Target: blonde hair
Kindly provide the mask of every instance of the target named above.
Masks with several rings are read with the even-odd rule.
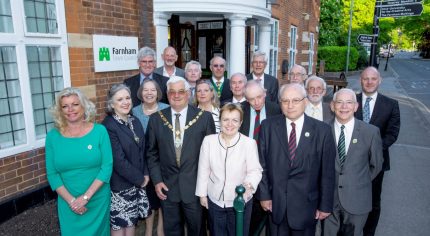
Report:
[[[208,85],[210,90],[213,94],[213,96],[211,99],[211,103],[214,107],[219,108],[220,104],[220,102],[218,98],[217,92],[215,91],[214,87],[209,80],[205,79],[201,80],[198,80],[195,87],[195,93],[193,101],[193,104],[196,106],[200,105],[199,104],[197,97],[197,87],[202,84],[204,84]]]
[[[66,120],[63,114],[61,102],[62,98],[67,97],[74,95],[78,97],[80,104],[84,110],[84,120],[87,122],[94,122],[95,118],[96,111],[94,103],[89,100],[82,92],[79,88],[69,87],[65,88],[56,95],[55,103],[53,105],[50,110],[56,128],[63,132],[67,124]]]

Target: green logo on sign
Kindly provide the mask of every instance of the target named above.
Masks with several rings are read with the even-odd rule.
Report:
[[[99,61],[105,61],[103,60],[110,61],[110,53],[108,48],[106,47],[103,47],[99,48]]]

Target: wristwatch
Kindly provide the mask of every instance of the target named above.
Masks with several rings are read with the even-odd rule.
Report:
[[[85,194],[83,197],[84,200],[89,201],[89,197]]]

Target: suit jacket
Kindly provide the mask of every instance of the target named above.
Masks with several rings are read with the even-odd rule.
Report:
[[[243,117],[243,121],[239,131],[243,134],[247,136],[249,135],[251,120],[250,121],[251,113],[251,107],[249,103],[245,101],[242,105],[243,113],[244,111]],[[266,100],[265,103],[266,115],[266,119],[273,116],[281,114],[281,111],[279,105],[275,103]]]
[[[382,142],[380,137],[379,130],[375,126],[367,124],[355,118],[355,122],[349,147],[343,166],[341,167],[337,153],[335,168],[336,168],[336,179],[334,203],[335,207],[339,203],[348,212],[352,214],[365,214],[371,211],[372,207],[372,181],[382,169],[383,158],[382,153]],[[331,123],[333,135],[335,141],[334,119]]]
[[[378,93],[377,97],[373,111],[372,116],[369,123],[378,127],[381,135],[384,161],[382,169],[385,171],[390,169],[389,147],[397,140],[400,128],[401,121],[400,120],[400,113],[398,101]],[[354,116],[358,119],[363,120],[362,107],[362,93],[357,94],[357,99],[359,106]]]
[[[233,93],[231,92],[230,85],[230,80],[226,78],[224,78],[223,87],[221,92],[221,96],[219,97],[219,101],[222,101],[230,99],[233,97]],[[215,88],[216,88],[216,84],[212,81],[212,77],[208,79],[210,80],[210,81],[214,87]]]
[[[136,75],[124,80],[124,84],[128,86],[130,88],[132,101],[134,106],[141,104],[141,102],[138,98],[137,96],[137,92],[140,86],[140,78],[141,74],[140,73]],[[163,94],[161,101],[162,102],[168,104],[169,104],[168,100],[167,99],[167,89],[166,82],[167,82],[169,78],[155,73],[152,74],[152,79],[158,83]]]
[[[197,200],[195,193],[199,158],[200,148],[204,138],[207,135],[215,133],[215,125],[211,113],[205,111],[189,128],[185,130],[182,145],[180,163],[180,168],[176,163],[176,157],[172,130],[164,122],[158,112],[151,115],[149,121],[147,129],[147,156],[150,175],[154,185],[163,181],[168,188],[167,196],[170,201],[175,202],[183,201],[186,204]],[[188,106],[186,121],[186,125],[195,118],[201,110],[192,106]],[[163,114],[170,124],[172,124],[171,115],[171,108],[167,108],[160,111]]]
[[[176,71],[175,75],[178,76],[185,78],[185,71],[183,69],[176,67]],[[163,74],[163,70],[164,66],[163,66],[156,68],[154,71],[154,73],[158,74],[162,76],[164,76]]]
[[[324,103],[323,101],[322,105],[323,111],[323,120],[326,124],[327,123],[331,122],[334,118],[334,114],[331,109],[329,103]]]
[[[333,204],[335,176],[335,165],[336,149],[331,130],[329,125],[305,115],[303,127],[299,142],[296,151],[296,160],[301,158],[303,162],[302,167],[291,168],[289,156],[287,134],[286,119],[284,115],[279,115],[267,119],[262,122],[259,138],[259,151],[260,163],[263,169],[263,176],[259,186],[257,197],[260,201],[265,200],[272,200],[272,217],[274,223],[279,224],[286,218],[290,227],[297,230],[303,230],[310,227],[313,227],[316,222],[314,218],[317,209],[324,212],[332,212],[333,208]]]
[[[266,96],[266,99],[273,102],[278,103],[278,91],[279,89],[278,80],[274,77],[268,74],[264,74],[264,87],[267,91],[266,92],[268,96]],[[248,81],[253,79],[253,74],[251,73],[247,75],[246,76]]]
[[[113,170],[110,183],[111,189],[117,191],[127,189],[133,186],[139,187],[144,181],[144,175],[149,175],[145,157],[145,136],[143,128],[139,120],[135,116],[132,122],[135,134],[139,137],[139,143],[135,142],[133,133],[126,125],[118,123],[111,115],[105,117],[102,123],[107,129],[110,139],[112,148],[113,160]]]

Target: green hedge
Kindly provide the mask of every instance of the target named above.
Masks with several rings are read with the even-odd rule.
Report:
[[[346,60],[347,50],[347,46],[324,46],[318,48],[318,62],[324,59],[325,63],[325,71],[333,71],[331,72],[345,71]],[[352,46],[350,49],[350,58],[349,63],[348,70],[355,70],[357,67],[357,63],[359,55],[358,50]]]

